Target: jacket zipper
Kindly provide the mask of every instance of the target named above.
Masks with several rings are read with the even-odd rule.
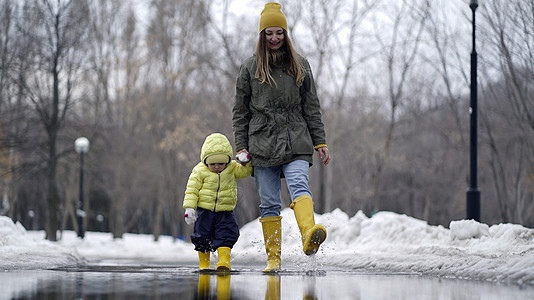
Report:
[[[218,175],[218,186],[216,192],[216,196],[215,200],[214,209],[213,211],[216,212],[216,208],[218,199],[218,193],[220,189],[220,183],[221,185],[220,179],[221,181],[220,174],[221,173],[216,174]]]

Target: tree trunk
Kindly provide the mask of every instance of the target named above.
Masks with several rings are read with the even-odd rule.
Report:
[[[47,174],[48,186],[47,201],[49,206],[48,215],[47,239],[51,241],[57,241],[57,237],[56,235],[58,227],[57,217],[58,203],[58,196],[56,179],[57,173],[56,141],[56,135],[55,131],[51,131],[53,132],[49,132],[49,147],[48,170],[48,176]]]

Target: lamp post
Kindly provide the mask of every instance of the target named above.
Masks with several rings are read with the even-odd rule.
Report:
[[[78,237],[84,239],[83,218],[85,217],[84,204],[83,179],[84,171],[83,173],[84,158],[84,154],[88,152],[90,143],[88,139],[84,137],[80,137],[75,140],[74,144],[76,152],[80,154],[80,171],[79,194],[79,199],[78,208],[76,212],[77,217],[78,221]]]
[[[28,216],[30,220],[29,226],[28,228],[29,230],[33,230],[33,222],[35,215],[35,214],[34,210],[31,210],[31,208],[28,212]]]
[[[99,228],[101,232],[104,232],[104,216],[102,214],[98,214],[96,217],[97,221],[98,222],[100,226],[99,227],[101,228]]]
[[[480,222],[480,190],[477,183],[477,55],[475,43],[475,12],[478,6],[478,0],[470,0],[469,5],[472,11],[472,41],[471,64],[471,75],[470,98],[470,110],[469,108],[470,116],[470,184],[467,190],[466,213],[467,219],[473,219]]]

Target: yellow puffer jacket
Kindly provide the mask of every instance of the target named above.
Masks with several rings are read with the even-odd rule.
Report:
[[[236,179],[242,179],[252,174],[252,167],[250,162],[245,166],[231,159],[233,156],[233,152],[231,144],[225,136],[219,133],[214,133],[207,137],[201,149],[201,161],[194,167],[187,183],[183,205],[184,208],[190,207],[193,208],[200,207],[212,211],[230,211],[234,210],[237,200],[237,190]],[[216,173],[209,170],[208,166],[204,163],[206,158],[215,154],[224,154],[228,155],[230,161],[222,172]]]

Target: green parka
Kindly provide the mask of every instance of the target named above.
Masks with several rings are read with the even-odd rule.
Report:
[[[285,68],[271,65],[272,75],[277,84],[261,83],[255,76],[257,66],[255,57],[253,56],[244,61],[240,68],[236,86],[236,94],[233,109],[233,131],[237,150],[247,149],[252,156],[252,166],[271,166],[285,164],[300,159],[308,161],[311,165],[313,161],[314,146],[326,145],[324,125],[321,119],[321,110],[312,73],[308,62],[305,58],[300,57],[305,74],[302,84],[297,87],[295,78],[285,72]]]
[[[230,143],[226,137],[219,133],[214,133],[207,137],[201,149],[201,161],[194,167],[187,183],[183,205],[184,208],[190,207],[193,208],[200,207],[212,211],[230,211],[234,210],[237,200],[237,192],[236,179],[244,178],[252,174],[252,167],[250,161],[245,167],[231,159],[233,156],[233,151]],[[214,154],[224,154],[228,155],[230,161],[222,172],[218,173],[212,172],[204,162],[207,157]]]

